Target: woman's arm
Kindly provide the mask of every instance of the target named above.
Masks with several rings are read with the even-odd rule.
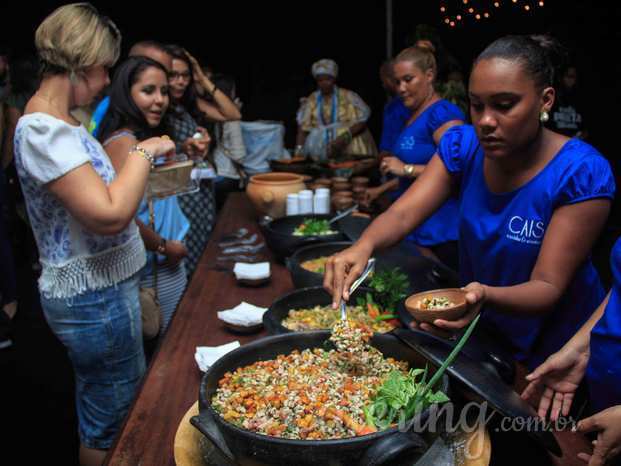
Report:
[[[198,98],[197,102],[200,110],[210,119],[216,121],[232,121],[241,119],[241,114],[236,104],[223,92],[219,90],[203,72],[202,68],[198,62],[189,52],[185,52],[192,65],[194,74],[193,78],[202,88],[206,92],[210,94],[213,100],[213,104],[203,99]]]
[[[133,219],[140,201],[144,195],[147,179],[151,166],[150,162],[139,152],[133,152],[128,156],[124,165],[113,182],[108,187],[90,164],[83,164],[67,173],[59,178],[48,183],[47,187],[82,225],[94,233],[102,235],[112,235],[121,232]],[[151,138],[138,145],[156,157],[166,153],[175,147],[171,140],[159,138]]]
[[[396,243],[404,237],[412,230],[421,224],[439,208],[450,196],[452,185],[452,178],[441,159],[435,154],[422,174],[396,202],[384,213],[377,218],[364,232],[361,238],[351,247],[331,257],[327,262],[324,277],[324,287],[333,295],[333,307],[336,308],[342,296],[349,300],[349,296],[346,291],[353,282],[360,274],[374,250],[388,247]]]
[[[477,311],[483,303],[492,305],[495,310],[517,315],[540,315],[549,312],[563,295],[578,268],[587,258],[608,217],[611,201],[606,199],[594,199],[560,207],[554,212],[543,238],[543,243],[529,281],[514,286],[498,287],[477,283],[470,284],[466,287],[469,291],[466,300],[472,304],[478,304]],[[433,322],[436,326],[448,329],[459,329],[468,324],[476,314],[473,310],[460,320],[451,322],[440,320]]]

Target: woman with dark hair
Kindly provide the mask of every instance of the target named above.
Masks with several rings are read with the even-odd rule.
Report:
[[[324,284],[333,294],[333,305],[337,306],[341,298],[349,299],[346,289],[363,269],[373,251],[393,244],[430,217],[449,197],[454,188],[460,193],[459,230],[460,278],[467,292],[468,313],[456,321],[435,320],[434,325],[419,324],[425,330],[456,331],[469,324],[484,307],[481,321],[505,342],[514,357],[532,368],[561,347],[582,325],[604,297],[604,290],[590,258],[590,252],[607,219],[615,190],[614,178],[608,163],[595,148],[578,139],[570,139],[543,127],[555,98],[554,75],[560,46],[547,37],[507,36],[496,41],[486,48],[474,63],[469,83],[470,111],[473,125],[453,126],[444,135],[434,155],[419,178],[386,212],[376,219],[353,246],[331,258],[326,268]]]
[[[169,103],[167,72],[163,65],[146,57],[136,56],[129,58],[119,66],[115,73],[109,92],[110,106],[99,127],[99,137],[116,170],[121,170],[127,159],[128,149],[139,141],[152,135],[166,133],[163,122]],[[161,334],[165,331],[184,292],[187,282],[184,260],[188,251],[182,242],[189,229],[189,223],[179,207],[176,196],[153,200],[153,210],[154,230],[150,226],[149,210],[147,202],[143,199],[138,211],[137,223],[147,250],[153,253],[147,255],[147,264],[141,273],[140,285],[144,287],[155,288],[162,312]]]
[[[168,49],[173,58],[172,63],[172,70],[169,76],[171,105],[166,119],[171,131],[171,137],[175,140],[178,152],[184,153],[190,157],[200,161],[206,158],[208,151],[210,138],[205,129],[198,124],[204,119],[223,121],[239,119],[240,115],[234,103],[208,79],[195,59],[181,47],[169,45]],[[178,201],[184,213],[189,219],[191,226],[186,239],[188,250],[187,273],[189,278],[195,269],[203,252],[215,223],[216,211],[214,185],[212,179],[201,179],[199,192],[183,196]],[[194,87],[201,87],[205,94],[211,95],[211,103],[199,98]]]

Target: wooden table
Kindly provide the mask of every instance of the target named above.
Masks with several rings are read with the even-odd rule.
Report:
[[[233,307],[243,300],[261,306],[269,306],[275,299],[293,288],[289,272],[269,256],[272,269],[272,279],[269,285],[259,288],[238,287],[233,274],[212,269],[219,252],[217,241],[222,235],[244,227],[253,232],[259,231],[256,221],[256,216],[245,194],[231,194],[222,211],[209,243],[159,349],[153,359],[141,387],[118,438],[108,454],[105,464],[117,466],[174,466],[174,439],[177,428],[184,415],[197,400],[201,375],[193,358],[196,346],[214,346],[238,340],[243,344],[265,335],[265,332],[249,336],[234,335],[223,328],[217,317],[217,311]],[[584,466],[576,458],[577,451],[585,451],[586,441],[583,436],[569,432],[556,435],[567,454],[558,464]]]
[[[128,465],[171,466],[175,464],[173,454],[174,435],[184,414],[198,398],[200,373],[194,359],[195,347],[200,346],[216,346],[236,340],[243,344],[267,334],[263,332],[250,336],[235,335],[224,329],[217,317],[217,311],[231,308],[243,301],[257,305],[267,307],[277,298],[293,288],[289,272],[284,266],[274,262],[270,255],[272,279],[269,285],[257,288],[239,287],[232,273],[218,271],[211,268],[220,252],[217,241],[222,235],[244,227],[253,232],[259,232],[255,214],[245,194],[232,194],[223,209],[210,241],[162,342],[150,365],[140,390],[117,440],[107,456],[107,465]]]

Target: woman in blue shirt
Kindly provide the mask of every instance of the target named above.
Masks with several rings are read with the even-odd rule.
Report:
[[[120,171],[126,162],[129,149],[140,140],[151,134],[166,133],[168,129],[162,122],[169,104],[169,88],[166,69],[162,64],[144,56],[132,56],[121,64],[116,71],[110,89],[110,104],[109,109],[100,124],[99,137],[116,170]],[[153,212],[154,228],[150,227],[149,209],[147,201],[143,199],[138,209],[136,221],[146,249],[152,253],[147,254],[147,264],[141,272],[140,286],[144,287],[155,288],[162,312],[161,335],[165,331],[184,293],[187,283],[185,264],[188,251],[183,242],[190,228],[190,223],[181,210],[176,195],[162,199],[153,199]]]
[[[393,67],[395,79],[399,95],[405,106],[410,112],[410,116],[393,145],[391,151],[394,155],[383,158],[380,167],[383,174],[389,174],[396,177],[376,188],[372,188],[367,191],[366,202],[370,202],[385,192],[390,191],[393,199],[398,199],[421,173],[436,151],[438,143],[449,127],[464,124],[465,117],[459,108],[446,100],[440,98],[434,89],[434,81],[436,74],[436,61],[432,52],[426,48],[412,47],[404,50],[395,58]],[[407,236],[407,240],[417,247],[422,254],[439,260],[454,269],[458,268],[457,248],[458,226],[458,201],[452,196],[429,218]]]
[[[453,189],[459,190],[461,203],[459,214],[460,273],[471,308],[465,316],[455,321],[436,320],[433,326],[421,323],[421,328],[432,332],[437,328],[451,331],[463,328],[484,308],[482,319],[502,338],[516,358],[532,368],[563,345],[587,319],[589,314],[603,299],[604,291],[589,257],[590,251],[608,216],[615,188],[610,165],[593,147],[577,139],[569,139],[542,126],[554,102],[554,81],[555,43],[546,37],[509,36],[495,41],[478,57],[473,66],[469,86],[472,126],[459,126],[449,129],[441,141],[437,152],[419,178],[398,201],[373,223],[354,246],[331,258],[327,265],[324,284],[332,293],[335,306],[358,275],[374,250],[394,244],[414,228],[420,225],[448,199]]]
[[[611,257],[611,268],[613,276],[613,285],[611,290],[591,317],[561,350],[551,356],[531,374],[526,377],[531,382],[522,395],[525,399],[540,396],[539,407],[539,415],[544,418],[549,412],[551,420],[555,421],[560,415],[567,416],[579,384],[586,375],[591,411],[594,415],[581,421],[577,426],[579,431],[586,432],[598,431],[598,441],[592,455],[580,454],[585,460],[590,459],[589,465],[599,465],[618,456],[621,451],[621,258],[621,237],[613,247]],[[543,392],[538,391],[540,387],[544,388]]]

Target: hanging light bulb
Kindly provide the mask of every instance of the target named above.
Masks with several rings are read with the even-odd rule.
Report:
[[[481,19],[481,15],[480,14],[476,14],[475,17],[478,21],[479,20]]]
[[[459,22],[462,18],[462,16],[461,15],[457,15],[456,18]]]
[[[530,10],[530,6],[529,5],[525,5],[524,8],[527,12],[528,11]]]
[[[544,6],[544,1],[539,1],[539,6],[542,7]]]
[[[494,5],[497,9],[500,5],[499,2],[494,2]]]
[[[472,14],[473,12],[474,14],[474,10],[472,7],[468,9],[468,12]]]
[[[447,9],[443,6],[441,6],[440,9],[440,11],[444,13],[446,10]]]
[[[485,18],[489,18],[490,16],[491,15],[487,12],[485,12],[484,15]]]
[[[451,23],[450,22],[449,18],[445,18],[444,22],[447,24]]]
[[[451,21],[450,24],[451,27],[454,27],[455,26],[455,22],[453,21]]]

